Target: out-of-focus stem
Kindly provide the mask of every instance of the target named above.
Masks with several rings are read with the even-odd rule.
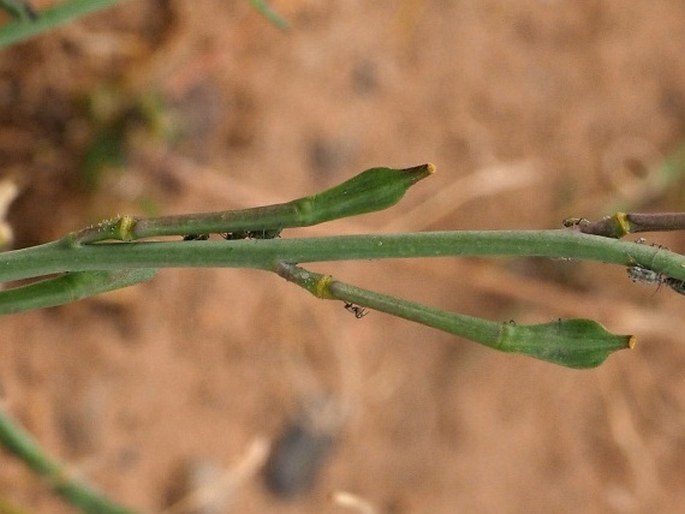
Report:
[[[40,11],[36,19],[12,22],[0,28],[0,47],[4,47],[27,39],[38,34],[51,30],[58,26],[91,13],[110,7],[120,2],[122,0],[66,0],[58,3],[54,6]]]
[[[0,409],[0,444],[24,462],[30,469],[46,478],[54,491],[63,498],[86,514],[135,514],[134,511],[116,504],[95,490],[73,478],[64,466],[50,458],[34,439],[4,412]]]

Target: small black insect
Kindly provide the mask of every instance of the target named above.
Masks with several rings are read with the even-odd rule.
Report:
[[[666,277],[665,282],[671,289],[680,294],[685,295],[685,281],[676,279],[671,277]]]
[[[209,234],[189,234],[183,236],[183,240],[185,241],[198,240],[208,240],[209,238]]]
[[[349,302],[345,302],[344,308],[348,311],[354,314],[355,318],[360,319],[367,315],[369,313],[366,308]]]
[[[259,230],[243,230],[219,234],[225,239],[228,240],[253,239],[273,239],[279,237],[282,229],[263,229]]]

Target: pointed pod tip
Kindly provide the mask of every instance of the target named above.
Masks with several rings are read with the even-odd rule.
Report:
[[[636,347],[637,343],[637,337],[633,335],[631,335],[628,337],[627,348],[629,349],[633,349]]]
[[[415,178],[418,180],[425,178],[435,173],[437,169],[435,165],[430,163],[423,164],[399,170],[406,173],[414,174]]]

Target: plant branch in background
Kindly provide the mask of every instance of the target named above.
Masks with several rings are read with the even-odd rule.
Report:
[[[287,30],[290,28],[289,24],[283,17],[270,7],[270,5],[264,0],[250,0],[251,5],[267,19],[277,27],[282,30]]]
[[[121,0],[66,0],[36,13],[34,10],[34,16],[21,16],[16,20],[0,28],[0,48],[23,41],[42,33],[46,32],[71,21],[120,3]],[[10,3],[16,11],[22,12],[32,8],[22,0],[4,0],[0,6],[6,8]]]
[[[4,448],[18,457],[32,470],[39,475],[44,477],[55,493],[82,511],[87,514],[134,514],[134,511],[116,504],[105,497],[102,494],[74,478],[66,467],[49,457],[30,435],[0,409],[0,443]]]
[[[0,27],[0,48],[24,41],[38,35],[49,31],[69,22],[115,5],[123,0],[67,0],[60,2],[53,6],[39,11],[33,8],[29,0],[0,0],[0,8],[8,13],[15,19],[11,22]],[[289,26],[288,22],[269,6],[265,0],[249,0],[252,6],[268,20],[281,30],[287,30]]]
[[[2,9],[9,13],[15,20],[22,21],[34,21],[39,17],[35,9],[28,0],[0,0],[0,9]]]

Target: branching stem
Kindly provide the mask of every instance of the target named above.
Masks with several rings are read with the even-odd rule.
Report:
[[[77,246],[71,246],[59,241],[24,249],[0,253],[0,282],[48,275],[61,272],[174,267],[216,267],[251,268],[269,270],[278,262],[296,263],[340,261],[345,260],[464,256],[533,256],[587,260],[619,264],[627,266],[636,264],[680,280],[685,280],[685,257],[663,248],[583,234],[561,229],[557,230],[471,231],[429,232],[405,234],[359,235],[308,238],[223,241],[182,241],[111,243]]]
[[[594,222],[578,218],[574,221],[566,222],[574,229],[586,234],[597,235],[612,238],[621,238],[629,234],[644,232],[653,232],[685,230],[685,213],[628,213],[618,212]]]

